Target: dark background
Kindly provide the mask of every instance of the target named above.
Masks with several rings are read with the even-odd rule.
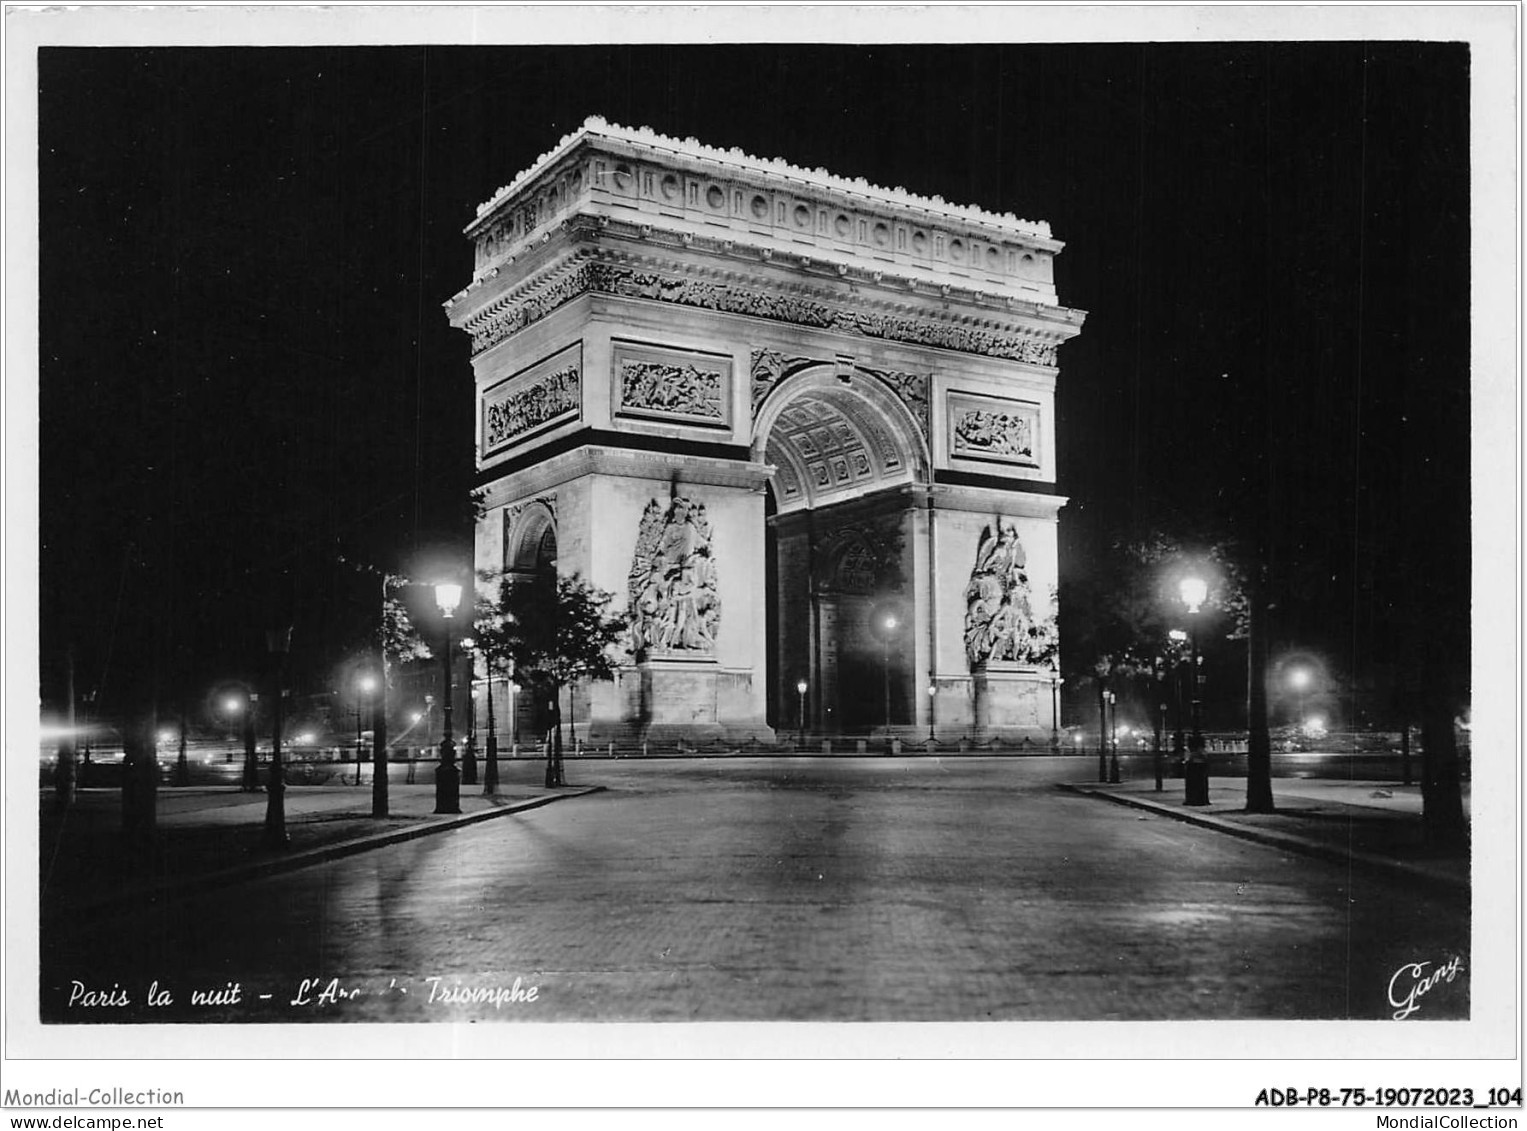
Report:
[[[61,701],[65,649],[74,646],[78,691],[98,691],[105,714],[149,693],[169,701],[261,668],[268,626],[294,622],[292,670],[298,691],[318,692],[372,624],[377,582],[341,560],[410,571],[468,548],[473,448],[468,338],[448,326],[440,305],[471,280],[472,250],[460,233],[481,203],[590,115],[1050,223],[1067,247],[1056,263],[1060,302],[1090,312],[1083,335],[1062,349],[1058,397],[1063,649],[1073,648],[1064,601],[1123,540],[1157,532],[1204,542],[1244,532],[1246,516],[1266,504],[1275,606],[1273,650],[1316,654],[1336,678],[1382,702],[1405,658],[1426,650],[1431,671],[1466,690],[1469,640],[1469,58],[1465,45],[1401,43],[999,46],[178,49],[44,49],[39,53],[41,672],[45,709]],[[1223,710],[1245,689],[1210,681]]]

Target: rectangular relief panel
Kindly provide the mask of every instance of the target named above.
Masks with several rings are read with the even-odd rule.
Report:
[[[980,394],[949,391],[947,399],[948,452],[952,459],[987,461],[1027,468],[1040,468],[1040,449],[1039,404],[1031,402]]]
[[[613,412],[616,417],[681,424],[693,427],[730,429],[732,422],[732,358],[676,348],[663,348],[617,340],[612,342],[612,379]]]
[[[526,368],[485,390],[483,396],[481,451],[484,458],[530,439],[558,425],[581,417],[582,345],[577,343]]]

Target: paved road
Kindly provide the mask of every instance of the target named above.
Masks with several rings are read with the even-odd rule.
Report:
[[[1078,778],[1082,759],[850,759],[570,762],[574,784],[606,783],[607,792],[253,883],[131,919],[77,924],[70,937],[44,940],[43,1009],[50,1020],[947,1020],[1387,1017],[1390,979],[1406,963],[1462,959],[1462,971],[1421,997],[1416,1021],[1468,1015],[1468,906],[1424,896],[1385,880],[1054,789],[1053,781]],[[131,1006],[66,1006],[77,979],[90,992],[121,983]],[[238,982],[239,1003],[191,1005],[191,990],[224,988]],[[142,998],[154,978],[175,1000],[151,1009]],[[499,996],[498,1002],[443,1000],[456,988]]]

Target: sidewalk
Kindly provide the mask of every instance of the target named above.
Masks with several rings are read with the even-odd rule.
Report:
[[[226,787],[160,788],[157,797],[157,837],[138,857],[122,851],[120,790],[81,789],[71,809],[59,813],[50,790],[40,792],[39,895],[44,917],[134,905],[295,869],[390,844],[532,809],[559,800],[595,792],[601,787],[542,788],[537,781],[545,768],[538,764],[502,783],[496,796],[483,796],[480,785],[461,787],[460,815],[436,815],[434,784],[389,784],[389,817],[373,819],[371,785],[287,786],[284,795],[285,825],[290,842],[286,849],[268,849],[263,840],[267,795]]]
[[[1167,778],[1160,793],[1155,792],[1153,779],[1129,780],[1116,785],[1093,782],[1065,783],[1062,788],[1297,853],[1396,874],[1447,893],[1466,895],[1470,889],[1469,847],[1440,848],[1427,844],[1421,818],[1421,788],[1391,782],[1274,778],[1272,785],[1276,813],[1245,813],[1246,782],[1244,778],[1211,778],[1209,806],[1185,807],[1183,780]],[[1464,786],[1464,808],[1468,814],[1469,792]]]

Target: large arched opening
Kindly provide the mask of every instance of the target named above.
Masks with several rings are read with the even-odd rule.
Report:
[[[503,584],[512,585],[554,581],[557,569],[557,522],[552,505],[545,501],[537,500],[518,509],[511,519],[505,536]],[[517,744],[539,742],[552,723],[551,706],[520,680],[510,680],[499,694],[508,693],[508,700],[505,709],[509,719],[511,741]]]
[[[781,734],[800,729],[831,735],[869,734],[908,727],[918,718],[918,671],[928,658],[927,621],[918,615],[916,511],[930,463],[924,425],[898,393],[878,375],[841,366],[819,365],[801,370],[780,382],[758,408],[753,438],[754,456],[776,469],[766,493],[766,542],[768,722]]]

